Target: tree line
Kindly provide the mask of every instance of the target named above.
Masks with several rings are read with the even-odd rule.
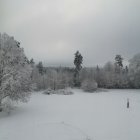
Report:
[[[32,90],[39,90],[50,89],[54,90],[59,89],[63,89],[69,87],[76,87],[84,89],[86,91],[95,91],[98,87],[101,88],[140,88],[140,54],[135,55],[129,62],[129,65],[124,67],[123,64],[123,59],[121,55],[116,55],[112,62],[108,62],[102,67],[97,66],[89,68],[90,67],[82,67],[83,61],[83,57],[78,50],[74,55],[74,62],[73,60],[74,67],[45,67],[41,61],[36,65],[33,59],[29,60],[24,53],[24,49],[20,47],[20,42],[17,41],[12,37],[4,33],[5,34],[0,34],[0,112],[1,110],[2,102],[5,98],[9,98],[15,101],[21,101],[26,102]]]
[[[129,65],[124,67],[123,62],[123,58],[120,54],[115,56],[113,61],[107,62],[104,66],[100,67],[98,65],[95,67],[82,67],[83,58],[81,54],[77,51],[74,58],[74,63],[75,67],[71,68],[67,67],[56,67],[52,68],[43,66],[42,62],[40,62],[36,65],[34,67],[35,72],[33,78],[34,76],[35,79],[38,74],[38,78],[33,82],[38,83],[37,86],[38,90],[48,88],[57,89],[61,88],[70,87],[86,88],[90,91],[95,90],[98,88],[107,88],[112,89],[110,88],[121,89],[126,89],[134,88],[139,89],[140,87],[140,54],[135,55],[131,60],[130,58]]]

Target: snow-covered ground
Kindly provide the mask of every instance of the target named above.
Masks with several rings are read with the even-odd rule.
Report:
[[[75,94],[71,95],[46,95],[39,93],[33,93],[31,100],[28,104],[19,104],[9,115],[6,113],[0,113],[0,140],[140,140],[140,90],[109,90],[108,92],[92,93],[85,93],[80,90],[73,90]],[[126,109],[127,99],[128,97],[130,101],[130,108]]]

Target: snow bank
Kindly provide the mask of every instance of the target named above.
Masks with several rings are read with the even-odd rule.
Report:
[[[50,140],[140,140],[140,120],[139,122],[140,114],[140,90],[110,90],[107,92],[100,92],[97,94],[89,94],[85,93],[80,90],[72,90],[75,94],[68,96],[54,94],[47,96],[41,93],[34,93],[31,100],[28,104],[24,104],[20,103],[17,108],[8,115],[5,113],[0,113],[0,140],[37,140],[41,139]],[[130,104],[130,109],[127,108],[127,98],[129,98]]]

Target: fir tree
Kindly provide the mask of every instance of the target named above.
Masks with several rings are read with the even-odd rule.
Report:
[[[79,87],[80,85],[80,83],[79,74],[82,68],[83,57],[82,56],[79,52],[78,50],[75,54],[74,65],[75,65],[74,76],[74,86]]]
[[[115,71],[116,73],[120,73],[123,67],[123,57],[122,59],[121,55],[116,55],[115,60]]]
[[[41,75],[43,75],[44,71],[44,70],[42,62],[39,62],[37,66],[38,70]]]

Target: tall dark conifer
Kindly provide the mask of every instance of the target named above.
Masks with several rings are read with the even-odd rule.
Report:
[[[121,55],[116,55],[115,60],[115,71],[116,73],[120,73],[123,67],[123,59]]]
[[[74,86],[79,87],[80,87],[81,83],[80,84],[79,74],[82,68],[83,57],[82,56],[79,52],[78,50],[75,54],[74,63],[75,67],[74,74]]]
[[[38,70],[41,75],[43,75],[44,71],[44,68],[42,62],[39,62],[37,65]]]

